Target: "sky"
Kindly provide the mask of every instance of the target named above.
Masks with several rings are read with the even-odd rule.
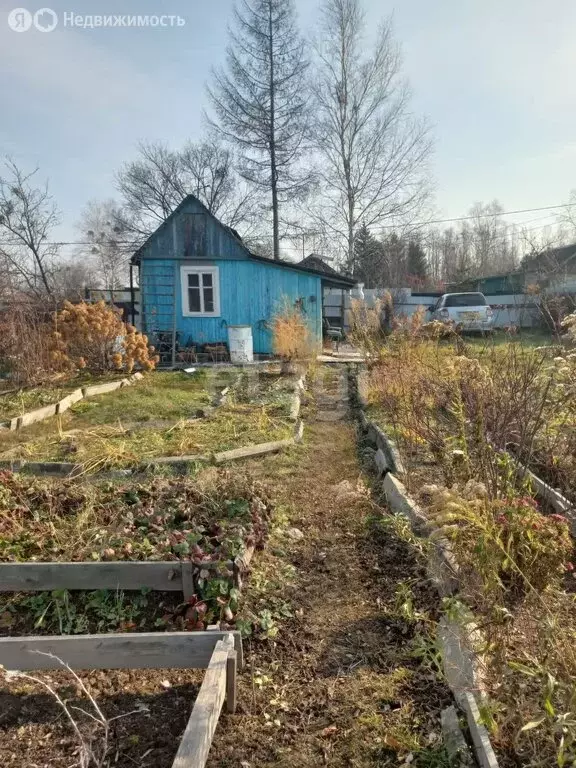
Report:
[[[75,225],[87,200],[115,197],[114,174],[122,162],[135,157],[135,146],[139,140],[161,140],[175,147],[202,134],[202,111],[208,105],[204,87],[213,66],[222,63],[234,0],[46,0],[59,17],[58,27],[47,33],[34,28],[15,33],[7,23],[19,0],[0,0],[0,155],[9,155],[26,170],[39,166],[39,177],[47,178],[63,217],[57,235],[64,240],[77,236]],[[437,215],[445,218],[464,215],[474,202],[499,199],[507,211],[562,204],[576,185],[576,45],[576,2],[565,0],[364,0],[368,30],[374,30],[382,17],[392,15],[396,37],[402,46],[405,74],[411,86],[413,113],[427,116],[433,127],[435,150],[432,171],[435,182]],[[62,26],[64,12],[79,15],[175,15],[185,19],[185,25],[162,28],[113,28],[83,29]],[[312,34],[317,17],[316,0],[296,0],[303,34]],[[523,214],[510,219],[536,228],[553,222],[553,212]],[[22,0],[33,14],[43,5]]]

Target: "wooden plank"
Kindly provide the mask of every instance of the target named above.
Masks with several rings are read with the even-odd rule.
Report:
[[[225,698],[227,685],[227,668],[230,645],[227,641],[220,641],[216,644],[199,693],[183,736],[175,759],[172,768],[204,768],[207,761],[209,752],[215,731]]]
[[[469,692],[464,692],[461,704],[465,712],[478,763],[481,768],[500,768],[490,741],[489,735],[485,727],[482,722],[478,707],[474,695]]]
[[[236,710],[237,698],[237,652],[234,650],[230,650],[228,654],[227,663],[226,696],[226,708],[228,713],[234,714]]]
[[[55,415],[56,413],[56,404],[53,404],[28,412],[17,418],[17,428],[19,429],[37,422],[42,421]]]
[[[84,397],[90,397],[111,392],[116,390],[120,388],[123,384],[121,380],[110,382],[101,384],[89,386],[82,389]]]
[[[294,444],[294,438],[291,438],[283,440],[259,444],[242,448],[235,449],[215,454],[214,459],[215,463],[219,464],[230,461],[259,456],[280,451],[284,448]]]
[[[180,561],[140,562],[52,562],[0,563],[0,592],[13,591],[47,591],[57,589],[91,590],[96,589],[112,589],[137,590],[147,588],[163,591],[183,591],[183,584]]]
[[[187,600],[195,594],[194,575],[194,564],[190,561],[183,561],[181,564],[181,580],[184,597]]]
[[[193,455],[169,456],[160,457],[146,461],[146,466],[181,464],[193,464],[197,462],[209,462],[211,457],[200,454],[191,454]]]
[[[235,650],[237,654],[237,667],[238,671],[242,671],[244,667],[243,647],[241,633],[238,631],[232,632],[233,636]]]
[[[84,471],[84,467],[80,464],[64,462],[37,462],[23,461],[22,468],[26,473],[40,475],[66,476],[79,475]]]
[[[207,668],[216,643],[230,635],[235,646],[241,645],[240,632],[211,632],[173,632],[135,633],[63,636],[11,637],[0,638],[0,665],[10,670],[50,670],[61,669],[59,658],[74,669],[122,669]],[[40,653],[52,653],[56,659]]]
[[[84,395],[82,389],[80,388],[75,390],[56,404],[56,413],[60,414],[66,411],[73,405],[83,399]]]

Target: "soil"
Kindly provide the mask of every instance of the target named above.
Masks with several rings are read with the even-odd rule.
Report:
[[[292,586],[285,590],[294,607],[295,617],[283,625],[275,642],[247,644],[247,664],[239,683],[239,713],[221,719],[208,765],[212,768],[264,768],[268,766],[399,766],[445,766],[440,749],[440,711],[451,703],[450,693],[431,667],[414,656],[418,638],[426,637],[425,620],[406,619],[397,612],[396,591],[409,587],[416,612],[431,618],[437,601],[412,550],[393,535],[371,524],[382,513],[375,505],[358,462],[355,426],[346,418],[343,385],[346,381],[330,369],[315,386],[316,413],[309,406],[304,412],[306,453],[260,462],[256,468],[261,475],[281,483],[281,498],[291,510],[290,524],[305,534],[299,541],[284,542],[287,560],[296,568]],[[262,573],[270,574],[279,568],[267,551],[256,562]],[[340,414],[327,421],[322,416],[326,412]]]
[[[275,638],[245,640],[245,667],[239,677],[238,712],[233,716],[222,713],[208,763],[209,768],[290,768],[327,765],[350,768],[409,765],[419,768],[448,767],[441,743],[440,712],[451,703],[451,695],[437,673],[431,627],[438,601],[413,550],[384,525],[359,462],[355,428],[348,418],[345,369],[320,368],[303,414],[306,426],[304,443],[284,454],[246,463],[246,470],[271,483],[286,519],[284,527],[275,534],[268,549],[257,556],[246,592],[246,611],[288,602],[292,617],[278,622],[279,630]],[[203,672],[126,672],[83,673],[107,718],[133,711],[142,701],[151,711],[113,721],[110,766],[170,768]],[[67,768],[74,764],[75,737],[57,704],[36,686],[17,681],[0,686],[0,765],[33,768]],[[71,676],[58,672],[49,677],[64,694]],[[77,695],[75,685],[67,696]]]
[[[149,670],[80,672],[81,678],[95,697],[105,717],[111,721],[108,741],[110,761],[103,764],[121,768],[167,768],[171,766],[201,683],[203,671]],[[0,764],[5,768],[69,768],[77,765],[79,744],[62,709],[53,696],[39,686],[26,680],[16,680],[0,687]],[[71,707],[78,707],[93,715],[95,713],[70,672],[56,672],[42,676],[67,703],[86,739],[93,739],[94,748],[101,748],[103,731],[90,717]]]

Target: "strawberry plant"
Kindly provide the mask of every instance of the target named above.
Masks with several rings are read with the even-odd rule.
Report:
[[[54,590],[15,598],[8,605],[3,614],[3,625],[12,631],[22,623],[30,622],[34,632],[53,634],[81,634],[89,632],[130,631],[136,629],[145,616],[145,612],[149,607],[149,589],[138,592],[125,593],[121,591],[101,590],[74,593],[67,590]]]

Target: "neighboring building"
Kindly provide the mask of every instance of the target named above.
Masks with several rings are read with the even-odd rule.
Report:
[[[110,304],[122,310],[122,316],[125,321],[133,322],[135,326],[139,328],[140,319],[139,306],[139,289],[126,287],[119,289],[105,289],[85,288],[85,295],[86,301],[93,303],[103,301],[107,304]]]
[[[547,291],[553,293],[576,293],[576,244],[569,245],[550,249],[534,255],[524,257],[520,268],[511,273],[472,278],[456,283],[449,283],[446,287],[446,292],[473,291],[479,291],[485,294],[500,294],[523,293],[531,286],[538,286],[541,291]]]
[[[179,350],[207,345],[227,343],[229,325],[249,325],[252,329],[254,352],[265,355],[272,353],[271,320],[284,301],[299,308],[307,319],[311,332],[320,345],[322,336],[323,290],[328,287],[350,290],[355,280],[339,275],[334,269],[329,273],[312,264],[275,261],[252,254],[237,233],[217,220],[198,199],[190,194],[133,255],[131,264],[139,269],[141,328],[160,349],[163,358],[175,361]]]
[[[349,309],[349,287],[343,288],[332,284],[326,279],[323,284],[323,289],[322,314],[323,322],[327,322],[331,326],[347,330],[349,327],[348,307]],[[302,266],[308,267],[327,276],[327,278],[332,277],[340,278],[341,276],[336,270],[315,254],[311,254],[298,263]]]
[[[522,270],[525,276],[525,286],[532,285],[537,285],[551,293],[576,293],[576,243],[547,250],[533,256],[528,256],[523,259]]]

